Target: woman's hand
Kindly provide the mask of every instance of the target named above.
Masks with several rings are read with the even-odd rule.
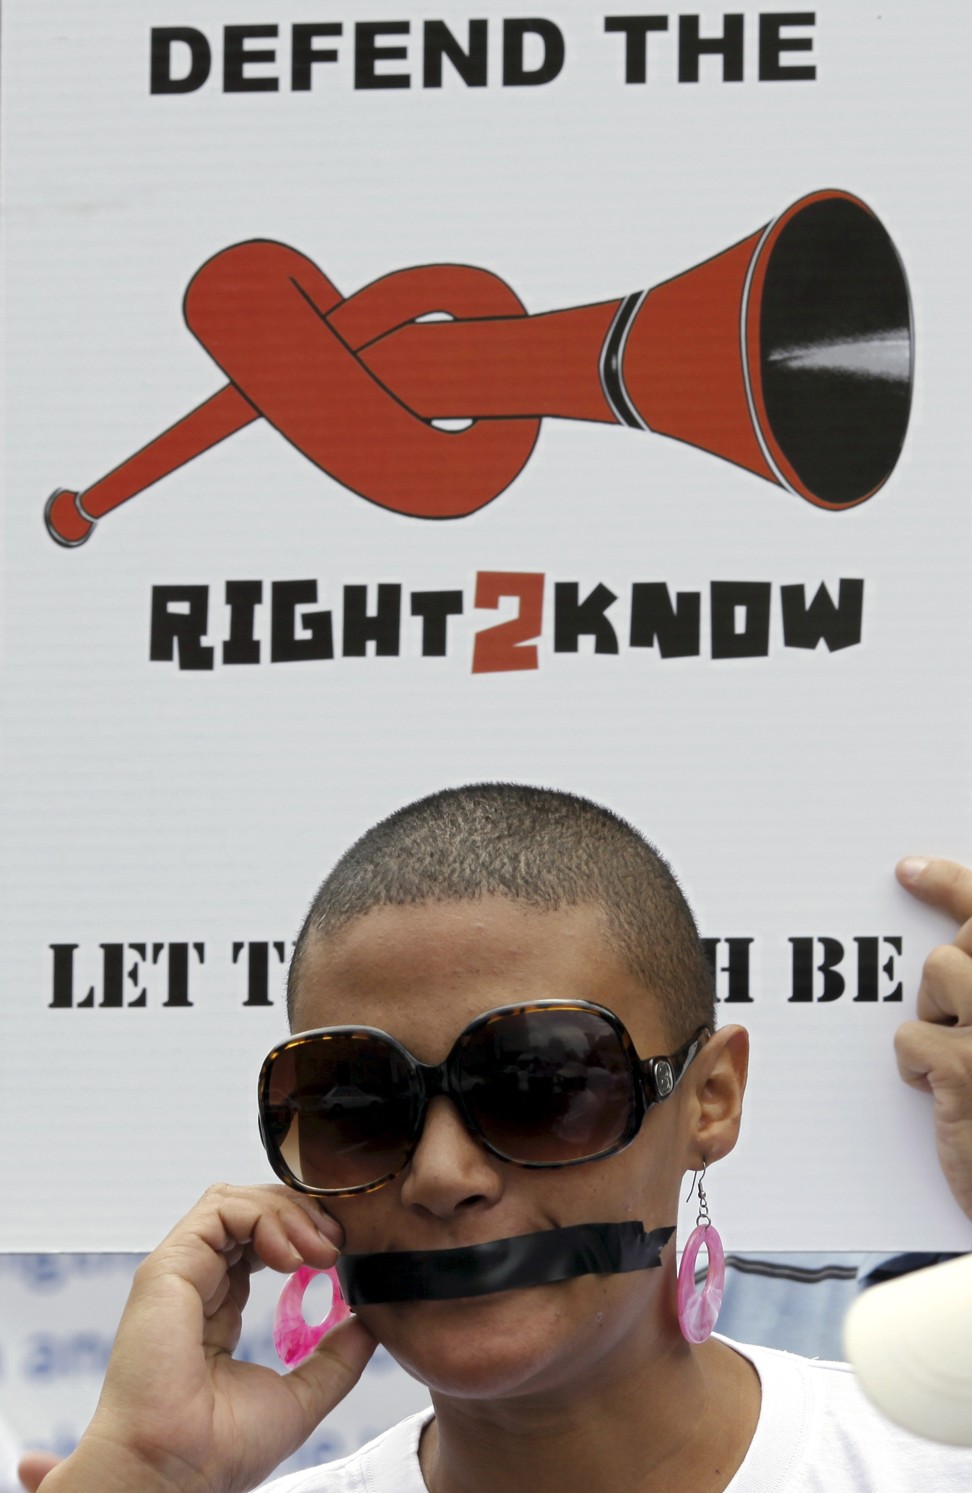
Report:
[[[312,1355],[287,1374],[234,1359],[252,1272],[266,1265],[287,1275],[304,1264],[323,1269],[335,1264],[342,1230],[309,1199],[282,1186],[244,1187],[213,1186],[153,1253],[139,1265],[119,1327],[96,1412],[76,1451],[44,1478],[42,1493],[173,1493],[241,1493],[258,1485],[302,1442],[356,1383],[376,1344],[364,1325],[353,1317],[328,1334]]]
[[[906,1083],[933,1095],[938,1157],[952,1192],[968,1216],[972,1219],[972,869],[944,859],[910,859],[900,862],[896,872],[902,885],[919,899],[947,913],[961,925],[953,942],[934,948],[925,961],[917,1001],[917,1020],[904,1023],[895,1035],[895,1047],[900,1074]]]

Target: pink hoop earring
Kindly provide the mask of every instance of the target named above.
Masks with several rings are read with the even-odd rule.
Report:
[[[323,1272],[303,1265],[286,1282],[279,1298],[274,1316],[273,1335],[274,1346],[281,1361],[288,1367],[294,1367],[310,1355],[324,1336],[351,1314],[343,1296],[336,1269],[331,1268]],[[302,1311],[304,1294],[311,1280],[323,1273],[330,1279],[333,1293],[331,1307],[323,1322],[312,1326],[305,1319]]]
[[[702,1184],[706,1166],[704,1159],[698,1183],[699,1207],[695,1228],[685,1246],[678,1271],[677,1292],[678,1319],[683,1337],[690,1343],[699,1344],[707,1340],[715,1326],[723,1301],[725,1278],[725,1256],[721,1237],[709,1218],[706,1196]],[[708,1251],[706,1277],[701,1289],[695,1286],[695,1264],[702,1246]]]

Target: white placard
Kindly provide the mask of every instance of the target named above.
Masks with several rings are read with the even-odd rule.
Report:
[[[401,803],[446,784],[499,777],[564,787],[598,798],[634,821],[672,858],[715,950],[723,1015],[751,1026],[755,1056],[743,1141],[709,1193],[733,1248],[963,1248],[968,1227],[936,1170],[928,1102],[899,1085],[890,1038],[911,1007],[924,952],[949,930],[897,890],[891,868],[906,851],[970,855],[970,595],[968,14],[943,0],[765,13],[750,5],[649,24],[568,0],[542,8],[510,0],[498,17],[456,3],[280,4],[6,0],[3,10],[5,660],[3,1114],[1,1242],[6,1249],[145,1249],[212,1179],[265,1177],[253,1101],[260,1057],[284,1031],[283,961],[314,887],[352,837]],[[778,366],[814,368],[798,292],[791,341],[759,361],[770,313],[788,319],[768,255],[811,206],[848,200],[883,226],[909,287],[914,357],[910,424],[872,496],[855,489],[812,404],[793,445],[767,404]],[[881,385],[908,376],[911,329],[863,334],[852,318],[823,337],[855,397],[868,380],[880,415],[859,422],[862,448],[889,414]],[[568,342],[520,354],[517,327],[406,327],[411,343],[378,337],[425,312],[497,317],[514,295],[531,317],[579,307]],[[714,311],[699,275],[667,321],[656,288],[756,235]],[[413,265],[489,271],[393,282],[386,305],[341,299]],[[289,246],[303,261],[274,250],[236,279],[225,249],[255,241]],[[290,292],[316,265],[335,289],[331,308]],[[440,349],[471,332],[486,334],[450,373]],[[435,432],[428,418],[485,415],[471,431]],[[631,326],[597,367],[615,309]],[[160,446],[159,436],[215,394],[214,406]],[[410,480],[414,460],[445,464],[442,481]],[[318,382],[295,374],[331,338]],[[741,326],[739,344],[706,342],[724,322]],[[325,470],[303,453],[311,438],[327,449]],[[531,398],[545,417],[530,448]]]

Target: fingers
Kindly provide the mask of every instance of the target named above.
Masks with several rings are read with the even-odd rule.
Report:
[[[135,1341],[164,1317],[187,1342],[199,1344],[207,1357],[233,1352],[238,1344],[251,1271],[265,1266],[290,1274],[304,1264],[323,1270],[332,1266],[338,1256],[335,1244],[343,1238],[340,1227],[309,1199],[281,1186],[240,1188],[223,1184],[211,1187],[157,1249],[139,1265],[121,1326],[132,1330]]]
[[[943,1171],[956,1201],[972,1219],[972,1026],[948,1027],[925,1021],[913,1021],[902,1024],[895,1036],[895,1050],[901,1076],[910,1086],[932,1093],[938,1156]]]
[[[36,1493],[43,1479],[62,1459],[54,1454],[39,1452],[28,1452],[21,1460],[18,1467],[18,1476],[23,1487],[29,1493]]]
[[[919,899],[953,917],[960,925],[954,941],[934,948],[924,962],[917,1001],[917,1020],[904,1023],[895,1034],[895,1053],[901,1077],[909,1086],[932,1094],[938,1157],[955,1199],[972,1218],[972,869],[945,859],[912,859],[898,863],[897,879]]]
[[[179,1276],[194,1288],[206,1312],[217,1313],[225,1299],[227,1274],[243,1263],[248,1271],[263,1265],[287,1274],[305,1264],[324,1269],[334,1265],[342,1232],[334,1220],[315,1207],[311,1200],[282,1187],[236,1188],[222,1183],[209,1189],[200,1201],[138,1269],[141,1280],[150,1285],[155,1275]]]
[[[250,1285],[250,1278],[254,1268],[245,1257],[229,1266],[217,1289],[209,1300],[203,1302],[203,1312],[207,1320],[214,1317],[229,1299],[241,1314],[249,1297]]]
[[[972,1026],[972,869],[955,862],[942,859],[909,858],[900,862],[896,870],[899,881],[918,898],[950,915],[961,925],[952,943],[934,948],[924,963],[916,1013],[920,1020],[949,1025]]]
[[[204,1306],[203,1347],[210,1351],[234,1353],[242,1333],[243,1312],[249,1298],[250,1288],[250,1270],[246,1262],[241,1260],[231,1267],[224,1278],[223,1287],[212,1301]]]
[[[899,1027],[894,1038],[896,1059],[902,1079],[911,1086],[936,1095],[937,1117],[950,1124],[963,1119],[972,1121],[972,1028],[958,1030],[919,1020],[906,1022]]]
[[[286,1375],[283,1381],[291,1391],[298,1405],[305,1427],[301,1439],[306,1438],[355,1385],[377,1346],[375,1339],[358,1318],[351,1317],[329,1332],[310,1356]]]
[[[972,869],[953,861],[937,858],[908,857],[897,864],[896,873],[899,883],[920,900],[938,908],[962,925],[955,940],[957,946],[972,956]]]
[[[939,946],[932,950],[924,962],[917,1000],[917,1015],[920,1020],[947,1026],[972,1027],[972,957],[954,944]]]

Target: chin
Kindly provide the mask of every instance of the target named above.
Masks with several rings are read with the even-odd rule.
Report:
[[[405,1303],[359,1310],[359,1314],[386,1349],[407,1372],[434,1392],[459,1398],[493,1399],[549,1388],[562,1375],[557,1366],[577,1359],[589,1334],[599,1334],[593,1310],[580,1316],[567,1309],[562,1286],[546,1286],[461,1300]]]

